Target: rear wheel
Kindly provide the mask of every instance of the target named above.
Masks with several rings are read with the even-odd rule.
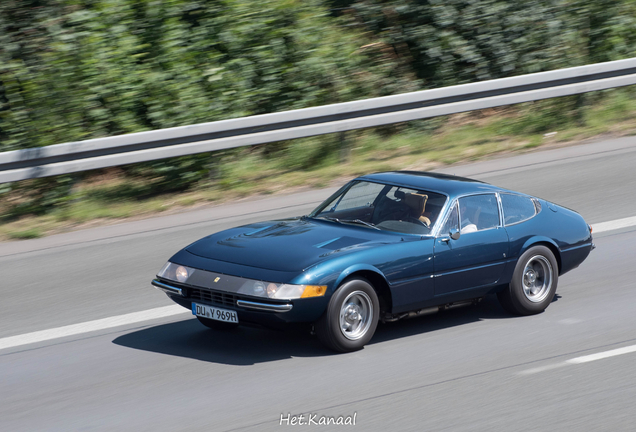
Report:
[[[519,315],[529,315],[543,312],[553,300],[558,285],[558,265],[552,252],[546,246],[534,246],[529,249],[521,256],[516,265],[511,282],[507,288],[497,294],[503,307],[511,313]]]
[[[346,280],[332,296],[326,311],[316,324],[316,333],[321,342],[332,350],[340,352],[349,352],[361,349],[372,337],[377,327],[380,306],[377,295],[371,284],[366,279],[360,278]]]
[[[209,328],[216,330],[231,330],[236,328],[240,325],[236,323],[218,321],[207,318],[196,316],[200,323]]]

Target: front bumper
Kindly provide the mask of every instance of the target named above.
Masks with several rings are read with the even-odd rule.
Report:
[[[186,308],[191,309],[193,303],[204,304],[236,311],[240,322],[245,322],[266,325],[274,325],[288,323],[307,323],[315,321],[325,312],[329,299],[325,297],[319,297],[291,300],[265,300],[261,298],[221,291],[195,286],[190,286],[163,280],[155,279],[150,283],[158,289],[166,293],[171,300]]]
[[[167,294],[175,295],[185,297],[186,295],[184,290],[180,288],[172,286],[155,279],[150,283],[158,289],[166,293]]]
[[[254,301],[243,299],[235,299],[236,306],[254,310],[274,312],[287,312],[293,309],[293,305],[290,303],[276,304],[269,303],[265,303],[261,301]],[[174,296],[178,296],[186,298],[188,297],[188,290],[184,288],[180,288],[160,281],[155,279],[150,283],[154,286],[167,294]],[[199,294],[198,299],[206,301]],[[213,303],[213,301],[209,299],[208,303]],[[228,306],[221,302],[221,306]]]

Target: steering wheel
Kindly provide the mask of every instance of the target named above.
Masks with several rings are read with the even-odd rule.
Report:
[[[430,227],[426,222],[422,221],[418,218],[412,216],[408,216],[408,221],[416,223],[418,223],[429,229],[430,229]]]

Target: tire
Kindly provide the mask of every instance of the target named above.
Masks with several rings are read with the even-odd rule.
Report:
[[[371,284],[364,278],[352,278],[344,282],[336,291],[331,298],[326,311],[316,323],[315,328],[319,340],[327,347],[338,352],[350,352],[362,349],[371,339],[377,327],[380,307],[377,295]]]
[[[236,323],[225,322],[214,320],[207,318],[196,316],[200,323],[207,327],[211,329],[218,330],[224,330],[224,331],[236,329],[240,325]]]
[[[521,255],[516,265],[510,284],[503,290],[497,293],[498,298],[503,307],[509,312],[516,315],[531,315],[543,312],[553,300],[558,284],[558,264],[551,250],[544,246],[534,246]]]

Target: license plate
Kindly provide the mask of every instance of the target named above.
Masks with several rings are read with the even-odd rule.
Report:
[[[197,316],[219,321],[235,323],[239,323],[237,313],[234,311],[222,309],[210,306],[192,303],[192,313]]]

